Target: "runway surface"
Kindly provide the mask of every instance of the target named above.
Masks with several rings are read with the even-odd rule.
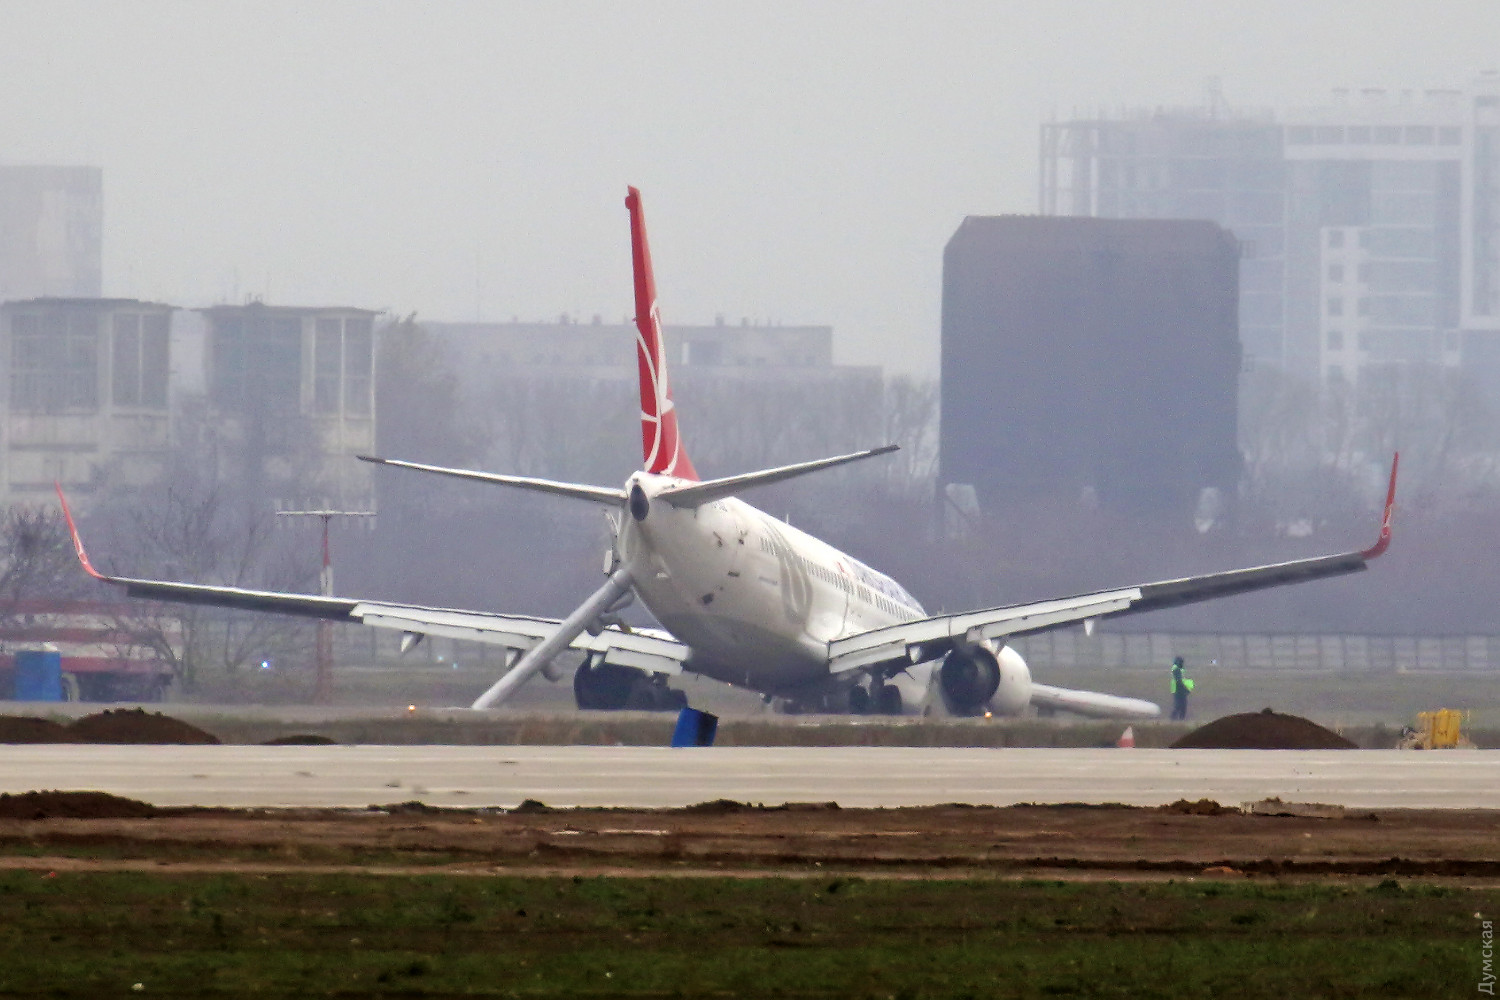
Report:
[[[1500,808],[1500,751],[1186,751],[1130,749],[737,748],[349,746],[317,747],[212,746],[104,746],[44,744],[0,746],[0,791],[100,790],[165,806],[276,807],[362,807],[416,799],[439,806],[511,807],[530,797],[552,806],[675,807],[719,798],[766,804],[835,801],[846,807],[890,807],[952,803],[999,805],[1072,802],[1156,805],[1187,797],[1236,804],[1268,798],[1370,808]]]

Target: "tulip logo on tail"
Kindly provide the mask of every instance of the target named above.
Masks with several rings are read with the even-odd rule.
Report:
[[[649,472],[695,479],[697,475],[682,449],[678,429],[677,415],[671,393],[668,375],[661,354],[660,320],[657,305],[653,302],[646,320],[638,334],[637,341],[641,403],[642,439],[645,470]]]
[[[628,190],[626,205],[630,213],[636,310],[637,338],[644,466],[647,472],[697,480],[698,475],[682,446],[665,362],[654,278],[639,192],[633,187]]]

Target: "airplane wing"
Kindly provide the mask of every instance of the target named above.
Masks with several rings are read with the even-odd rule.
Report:
[[[443,609],[355,599],[264,591],[242,588],[123,577],[101,573],[92,566],[75,525],[65,498],[58,492],[79,561],[90,577],[122,588],[129,597],[284,614],[398,630],[414,636],[438,636],[497,645],[524,653],[556,631],[560,622],[553,619],[454,609]],[[582,631],[569,645],[573,649],[595,654],[600,662],[666,674],[680,674],[691,649],[661,629],[625,629],[611,625],[594,632]]]
[[[1159,582],[1060,599],[925,618],[864,632],[829,643],[829,671],[837,673],[894,661],[920,662],[938,657],[954,647],[1048,630],[1102,618],[1163,609],[1237,594],[1361,571],[1388,548],[1391,535],[1398,456],[1392,465],[1388,493],[1378,541],[1373,547],[1363,550]]]

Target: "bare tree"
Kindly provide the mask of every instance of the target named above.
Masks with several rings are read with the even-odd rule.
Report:
[[[78,566],[66,525],[59,509],[49,506],[18,504],[5,509],[0,516],[0,621],[13,618],[20,603],[38,599],[76,599],[87,591],[88,581]]]
[[[383,455],[443,465],[465,465],[478,457],[482,449],[481,431],[469,411],[454,360],[439,340],[433,337],[412,314],[379,329],[376,378],[376,446]]]
[[[126,575],[186,580],[193,582],[271,590],[309,591],[317,578],[310,552],[298,551],[287,537],[276,532],[273,512],[264,505],[239,498],[228,500],[225,486],[177,483],[143,491],[130,503],[96,515],[104,524],[111,561],[130,567]],[[117,630],[170,665],[179,683],[190,691],[205,668],[233,673],[250,663],[268,659],[300,664],[309,657],[311,631],[307,624],[285,616],[239,612],[193,604],[141,602],[121,611]]]
[[[891,457],[886,467],[888,484],[898,492],[912,492],[930,496],[935,481],[938,457],[940,401],[938,384],[935,379],[906,375],[889,377],[885,383],[882,409],[885,433],[884,442],[900,444],[902,450]]]

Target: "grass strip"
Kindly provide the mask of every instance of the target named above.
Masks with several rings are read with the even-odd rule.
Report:
[[[1212,882],[1129,883],[629,878],[449,878],[424,876],[96,873],[0,872],[0,994],[12,996],[183,995],[626,997],[750,996],[912,998],[985,997],[1336,997],[1450,995],[1471,992],[1480,974],[1480,914],[1500,912],[1500,891],[1386,881],[1375,885]]]

